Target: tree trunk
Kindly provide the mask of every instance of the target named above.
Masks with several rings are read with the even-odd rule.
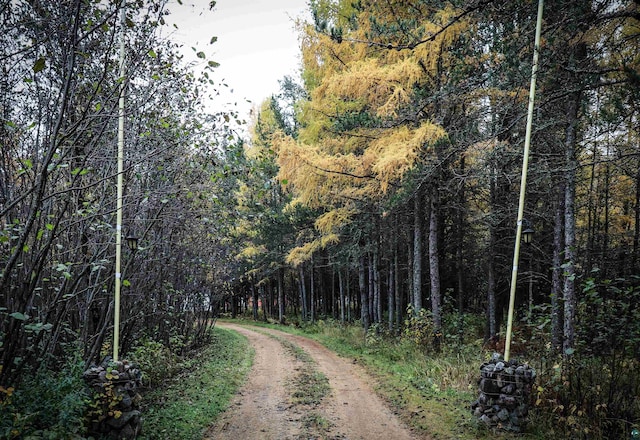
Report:
[[[278,320],[280,324],[284,324],[285,316],[285,305],[283,275],[283,269],[279,268],[277,271],[277,278],[278,300]]]
[[[336,295],[335,276],[336,270],[334,269],[332,270],[331,305],[331,315],[333,319],[337,319],[336,299]],[[338,265],[338,279],[339,289],[340,294],[344,293],[340,291],[341,288],[342,290],[341,281],[342,283],[340,271],[341,270]],[[327,312],[325,308],[325,316]],[[327,307],[325,305],[323,308]]]
[[[634,232],[633,236],[632,259],[632,263],[631,268],[633,273],[637,273],[640,268],[638,264],[640,260],[640,187],[640,162],[637,165],[637,171],[635,181],[635,195],[634,218]]]
[[[382,286],[379,263],[379,256],[376,243],[376,249],[373,254],[373,265],[374,287],[374,298],[376,321],[377,323],[381,323],[383,318],[382,313]]]
[[[595,188],[596,174],[596,165],[598,161],[598,144],[594,143],[592,154],[592,161],[590,169],[591,174],[589,180],[589,184],[587,206],[587,242],[585,250],[585,269],[590,272],[593,267],[593,261],[595,254],[595,238],[597,234],[598,202],[599,197],[598,192]],[[562,206],[564,206],[564,199],[562,202]],[[563,200],[564,198],[564,190],[563,192]]]
[[[465,193],[463,184],[459,192],[458,203],[459,205],[456,214],[456,224],[455,229],[457,233],[456,242],[456,267],[457,289],[458,317],[458,329],[459,343],[462,345],[464,336],[464,308],[465,304],[464,297],[465,290],[464,287],[464,262],[463,258],[464,238],[464,234],[465,230],[464,225],[463,207],[465,206]],[[463,155],[461,159],[460,170],[460,175],[464,175],[465,171],[465,156]]]
[[[562,346],[563,334],[563,314],[561,297],[562,295],[562,264],[563,238],[564,226],[563,222],[564,218],[564,201],[565,197],[564,192],[563,185],[560,185],[559,198],[558,205],[556,209],[554,225],[553,246],[552,281],[551,288],[551,335],[552,349],[558,353],[560,352]]]
[[[252,281],[250,289],[251,287],[252,300],[252,304],[253,320],[256,321],[258,320],[258,293],[255,285]]]
[[[388,268],[388,289],[387,287],[388,295],[388,329],[390,333],[393,331],[395,316],[395,309],[394,311],[396,294],[395,287],[395,268],[392,260]]]
[[[569,350],[573,349],[575,341],[575,317],[577,301],[575,291],[575,196],[576,174],[578,165],[576,152],[578,113],[580,94],[576,93],[568,101],[566,114],[568,118],[565,136],[565,147],[566,171],[564,225],[565,239],[564,256],[565,260],[564,267],[564,284],[563,289],[564,311],[564,328],[563,353],[567,356]]]
[[[365,262],[365,257],[363,254],[359,259],[359,284],[360,294],[361,302],[360,300],[361,316],[362,324],[366,333],[368,330],[370,321],[369,308],[368,304],[369,304],[367,287],[366,283]]]
[[[398,252],[398,245],[397,240],[394,247],[394,252],[393,263],[395,276],[394,279],[395,305],[396,313],[396,327],[399,332],[402,324],[403,314],[403,296],[400,291],[400,284],[399,280],[400,276],[399,257]]]
[[[495,257],[497,238],[497,229],[494,222],[490,217],[489,222],[489,242],[487,252],[487,284],[487,311],[488,329],[487,340],[492,341],[496,339],[498,331],[496,311],[497,304],[496,297],[496,264]],[[497,189],[496,185],[497,173],[496,169],[492,167],[490,181],[490,198],[492,212],[497,208]]]
[[[351,314],[352,308],[352,303],[354,308],[356,300],[352,296],[350,285],[350,271],[348,265],[347,267],[345,276],[345,283],[344,287],[345,291],[345,296],[346,320],[351,323],[352,318]]]
[[[237,306],[237,299],[235,294],[231,294],[230,298],[231,304],[231,316],[234,320],[236,318],[238,313]],[[160,332],[164,332],[164,324],[163,326],[162,324]]]
[[[371,252],[369,252],[368,257],[368,290],[369,294],[368,301],[368,312],[372,323],[378,322],[378,319],[376,315],[375,299],[376,297],[374,275],[374,267],[373,258]]]
[[[413,301],[414,313],[417,314],[421,311],[422,307],[422,225],[422,213],[420,192],[418,191],[414,198],[414,229],[413,240],[414,244],[413,249]]]
[[[442,321],[441,298],[441,286],[439,266],[439,260],[438,237],[439,233],[438,210],[438,197],[437,190],[434,190],[431,198],[430,207],[429,248],[429,262],[430,274],[431,300],[432,316],[434,327],[434,349],[440,350],[442,339]]]
[[[342,325],[346,324],[345,323],[345,294],[344,281],[342,273],[342,269],[338,269],[339,296],[340,306],[340,320]]]
[[[299,283],[301,303],[301,307],[302,321],[307,321],[308,314],[307,305],[307,296],[306,285],[305,281],[303,263],[298,266]]]
[[[310,275],[310,303],[309,307],[310,315],[310,319],[312,323],[316,321],[316,308],[315,287],[314,264],[313,259],[311,260]]]
[[[413,276],[413,239],[412,232],[414,232],[407,227],[406,238],[406,243],[407,247],[406,251],[407,267],[407,306],[413,308],[415,302],[414,299]]]
[[[610,198],[610,166],[607,161],[605,164],[605,176],[603,196],[604,214],[603,228],[604,228],[601,247],[601,261],[606,262],[610,262],[611,260],[609,254],[609,240],[610,206],[611,201]],[[607,279],[610,277],[610,264],[602,264],[603,268],[603,277]],[[606,157],[610,157],[608,147],[607,145]],[[624,271],[624,265],[618,267]]]
[[[261,284],[259,287],[259,295],[262,300],[262,304],[263,318],[264,322],[268,322],[268,315],[267,308],[268,300],[266,292],[264,286]]]

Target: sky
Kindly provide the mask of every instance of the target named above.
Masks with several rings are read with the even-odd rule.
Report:
[[[222,102],[237,103],[237,107],[227,106],[239,110],[241,116],[248,117],[250,111],[268,97],[279,91],[278,81],[286,75],[298,76],[300,61],[298,37],[293,23],[296,18],[308,16],[307,0],[218,0],[213,11],[209,11],[209,0],[182,0],[182,6],[175,0],[171,0],[168,7],[171,12],[166,21],[177,24],[178,29],[172,31],[171,39],[184,44],[185,54],[192,60],[198,60],[191,46],[205,52],[207,59],[218,62],[221,66],[216,68],[214,80],[224,80],[233,94],[222,96],[220,101],[211,104],[217,111]],[[214,44],[209,43],[214,35],[218,38]]]

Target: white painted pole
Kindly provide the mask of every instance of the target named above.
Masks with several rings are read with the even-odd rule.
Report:
[[[516,233],[510,290],[508,317],[506,338],[505,345],[504,359],[509,361],[515,302],[515,297],[520,249],[525,197],[529,155],[531,139],[532,123],[533,115],[537,73],[543,9],[543,0],[539,0],[538,7],[532,69],[529,98],[528,107],[528,111],[522,169]]]
[[[119,60],[120,64],[119,77],[119,108],[117,150],[117,198],[116,221],[116,255],[114,305],[113,359],[114,361],[118,361],[119,348],[120,312],[121,269],[122,231],[123,189],[124,136],[125,87],[125,10],[123,1],[121,8],[120,23],[120,53]]]

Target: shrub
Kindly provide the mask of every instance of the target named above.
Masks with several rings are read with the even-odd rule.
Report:
[[[557,362],[551,367],[547,367],[538,378],[539,384],[536,391],[536,404],[546,416],[547,421],[552,423],[554,429],[562,437],[592,439],[614,439],[627,438],[631,429],[640,417],[640,363],[635,360],[625,359],[619,356],[600,358],[577,353],[567,360]]]
[[[640,279],[632,276],[629,280],[623,279],[598,281],[594,279],[588,279],[583,288],[583,294],[579,304],[579,312],[582,319],[577,329],[578,337],[582,342],[582,350],[598,355],[619,352],[628,357],[640,357]]]
[[[481,315],[468,313],[460,314],[456,311],[443,314],[443,332],[445,341],[445,345],[452,345],[456,347],[464,346],[464,344],[473,343],[484,337],[484,329],[486,325],[486,318]]]
[[[85,429],[85,423],[84,416],[90,401],[82,376],[84,365],[78,354],[67,362],[62,369],[58,372],[43,368],[32,375],[26,376],[15,390],[7,388],[0,404],[2,415],[0,419],[0,438],[30,438],[69,439],[80,438]]]
[[[143,383],[147,386],[153,386],[174,375],[177,370],[178,360],[176,356],[170,349],[159,342],[145,338],[141,343],[129,356],[130,361],[136,364],[143,373]]]
[[[580,319],[576,328],[577,339],[575,350],[568,356],[540,370],[538,396],[536,404],[553,417],[555,428],[566,436],[589,439],[611,439],[628,438],[632,427],[640,421],[640,362],[638,356],[640,344],[640,289],[635,285],[639,280],[634,277],[627,280],[623,279],[598,281],[594,279],[586,279],[578,307]]]
[[[407,315],[403,332],[405,336],[416,344],[423,348],[431,347],[435,335],[434,330],[434,326],[430,310],[423,308],[416,314],[412,306],[407,309]]]

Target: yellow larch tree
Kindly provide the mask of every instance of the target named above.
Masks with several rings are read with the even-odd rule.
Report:
[[[302,128],[297,139],[279,133],[274,136],[273,143],[278,155],[279,179],[286,182],[294,197],[292,202],[325,210],[315,225],[321,235],[314,244],[301,247],[290,254],[292,262],[303,261],[329,237],[332,244],[341,228],[350,223],[364,206],[376,206],[389,195],[389,190],[402,184],[407,172],[433,154],[432,147],[448,136],[442,126],[434,121],[435,111],[432,104],[426,103],[417,96],[421,90],[437,88],[443,64],[448,62],[447,49],[468,26],[458,11],[450,7],[432,13],[415,22],[409,34],[392,30],[385,34],[385,29],[412,14],[403,2],[387,2],[383,4],[345,1],[331,2],[318,1],[314,3],[315,26],[308,23],[303,29],[302,45],[303,76],[310,98],[301,108]]]

